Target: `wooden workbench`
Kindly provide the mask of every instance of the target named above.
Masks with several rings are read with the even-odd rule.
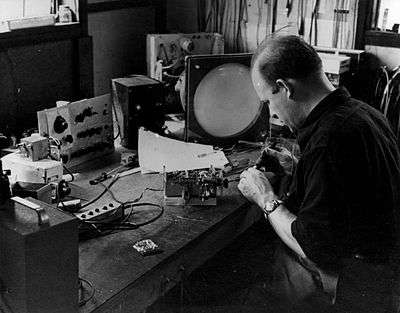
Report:
[[[231,183],[228,189],[224,190],[223,196],[219,197],[217,206],[195,206],[191,207],[167,206],[162,217],[150,224],[134,230],[123,231],[106,236],[82,241],[79,250],[80,256],[79,275],[93,284],[96,291],[94,298],[79,309],[81,313],[98,312],[116,313],[132,312],[142,312],[157,299],[232,241],[261,217],[260,210],[248,203],[237,189],[237,183]],[[138,173],[119,179],[111,188],[117,198],[122,201],[132,200],[140,195],[146,187],[162,189],[162,178],[160,174],[142,175]],[[103,171],[119,165],[103,159],[103,164],[91,163],[91,170],[82,170],[80,177],[73,184],[73,193],[87,199],[99,194],[103,189],[100,185],[90,186],[87,181]],[[143,257],[132,246],[141,239],[151,239],[164,251],[159,254]],[[138,223],[158,213],[158,208],[144,206],[134,209],[140,213],[132,214],[131,221]],[[162,204],[163,195],[161,191],[146,191],[142,200]],[[111,196],[107,194],[98,201],[100,207],[111,200]],[[235,155],[231,159],[256,158],[257,153],[249,155]]]

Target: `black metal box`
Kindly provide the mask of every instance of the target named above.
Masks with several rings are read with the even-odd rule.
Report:
[[[121,138],[121,145],[127,148],[136,149],[138,142],[138,128],[144,127],[152,131],[161,132],[164,122],[164,87],[162,83],[149,77],[141,75],[136,75],[128,77],[112,79],[113,101],[115,107]]]
[[[11,201],[6,205],[0,208],[0,281],[1,287],[0,310],[22,313],[72,313],[78,311],[78,291],[79,287],[78,268],[78,220],[73,217],[33,198],[29,198],[16,202]]]

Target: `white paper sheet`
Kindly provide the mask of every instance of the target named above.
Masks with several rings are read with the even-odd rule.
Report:
[[[138,152],[139,156],[139,163],[143,173],[150,172],[163,172],[165,167],[166,172],[185,170],[189,170],[213,167],[217,168],[221,168],[229,162],[222,151],[215,151],[211,145],[206,145],[184,142],[164,137],[150,131],[149,132],[140,127],[139,132]]]

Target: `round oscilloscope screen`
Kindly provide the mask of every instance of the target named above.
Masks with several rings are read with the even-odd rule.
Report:
[[[244,132],[256,122],[262,111],[262,105],[254,89],[251,79],[249,67],[238,63],[226,63],[215,68],[206,74],[198,85],[194,96],[193,109],[196,120],[203,129],[205,131],[212,136],[222,138],[236,136]]]

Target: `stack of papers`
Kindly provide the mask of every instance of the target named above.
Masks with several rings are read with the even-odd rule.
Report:
[[[164,137],[140,127],[139,132],[139,139],[138,146],[139,162],[142,173],[155,172],[168,172],[199,169],[213,167],[218,168],[222,168],[229,162],[223,152],[214,150],[211,145],[207,145],[184,142]]]

